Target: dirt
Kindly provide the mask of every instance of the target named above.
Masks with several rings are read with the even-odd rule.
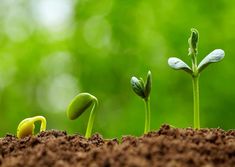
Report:
[[[88,140],[79,135],[67,135],[66,132],[53,130],[43,132],[36,136],[26,137],[22,139],[18,139],[13,135],[7,135],[3,138],[0,138],[0,166],[3,167],[128,167],[212,167],[235,167],[235,130],[224,131],[220,129],[208,129],[194,130],[190,128],[182,129],[172,128],[168,125],[164,125],[157,131],[151,132],[140,137],[127,136],[123,137],[119,143],[117,139],[108,140],[104,140],[99,134],[95,134]]]

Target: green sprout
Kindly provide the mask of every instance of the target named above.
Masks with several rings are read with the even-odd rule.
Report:
[[[183,70],[192,76],[193,93],[194,111],[194,128],[196,129],[200,129],[200,124],[199,105],[199,78],[200,74],[209,64],[214,63],[221,61],[224,57],[225,56],[225,52],[221,49],[216,49],[207,55],[199,64],[198,66],[197,62],[198,48],[199,35],[197,30],[193,28],[191,30],[191,35],[188,41],[189,45],[189,52],[188,54],[191,58],[192,63],[192,67],[191,68],[183,61],[178,58],[174,57],[172,57],[168,59],[168,63],[170,67],[176,70]]]
[[[71,120],[73,120],[77,118],[89,108],[90,108],[91,105],[92,107],[89,118],[86,132],[85,137],[90,139],[93,126],[94,120],[96,114],[95,109],[96,105],[98,105],[98,101],[96,97],[88,93],[80,93],[72,100],[67,109],[67,117]]]
[[[17,137],[19,138],[23,138],[27,136],[34,135],[34,131],[35,127],[34,123],[37,121],[41,121],[40,132],[45,131],[46,129],[46,119],[42,116],[34,116],[36,117],[27,118],[21,121],[18,126],[17,131]]]
[[[134,92],[144,100],[145,104],[145,124],[144,133],[148,133],[150,130],[150,95],[152,84],[152,78],[151,73],[152,72],[148,71],[147,78],[147,80],[145,84],[142,78],[139,78],[139,79],[133,76],[131,79],[131,85]]]

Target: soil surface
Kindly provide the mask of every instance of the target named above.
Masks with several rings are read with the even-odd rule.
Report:
[[[167,125],[163,125],[158,131],[151,132],[143,136],[139,137],[125,136],[119,143],[117,139],[109,140],[104,140],[100,135],[95,134],[88,140],[79,135],[67,135],[66,132],[52,130],[40,133],[38,136],[26,137],[22,139],[18,139],[12,135],[6,135],[6,137],[0,139],[0,166],[3,167],[128,167],[212,167],[235,167],[235,130],[225,131],[218,129],[208,129],[194,130],[190,128],[183,129],[173,128]]]

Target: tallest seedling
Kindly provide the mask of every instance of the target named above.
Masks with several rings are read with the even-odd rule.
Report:
[[[197,62],[198,48],[199,35],[197,30],[193,28],[191,30],[191,35],[188,41],[189,45],[189,51],[188,55],[190,56],[192,62],[192,66],[191,68],[184,62],[178,58],[174,57],[172,57],[168,59],[168,63],[170,67],[176,70],[183,70],[188,73],[192,76],[193,91],[194,111],[194,128],[196,129],[200,129],[200,123],[199,104],[199,78],[200,74],[209,64],[214,63],[221,61],[224,57],[225,54],[223,50],[219,49],[216,49],[207,55],[199,64],[198,66]]]

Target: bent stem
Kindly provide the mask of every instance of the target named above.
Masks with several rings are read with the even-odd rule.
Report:
[[[145,127],[144,132],[145,134],[149,132],[150,130],[150,98],[146,98],[148,99],[144,99],[145,105]]]
[[[37,116],[33,117],[27,118],[21,121],[18,126],[17,131],[17,136],[18,138],[22,138],[26,136],[33,135],[34,135],[34,131],[35,127],[34,123],[37,121],[41,121],[40,132],[45,131],[46,129],[46,119],[42,116]]]
[[[95,108],[97,104],[98,106],[98,101],[95,97],[94,100],[95,98],[94,102],[95,101],[93,106],[91,110],[89,118],[86,132],[85,137],[86,138],[90,138],[92,131],[94,120],[96,113]]]
[[[40,116],[36,116],[34,117],[33,118],[33,122],[40,121],[41,121],[40,132],[47,130],[46,129],[46,119],[44,117]]]
[[[194,77],[192,78],[193,88],[193,93],[194,109],[194,129],[200,129],[200,121],[199,106],[199,77],[197,76],[198,77]]]

